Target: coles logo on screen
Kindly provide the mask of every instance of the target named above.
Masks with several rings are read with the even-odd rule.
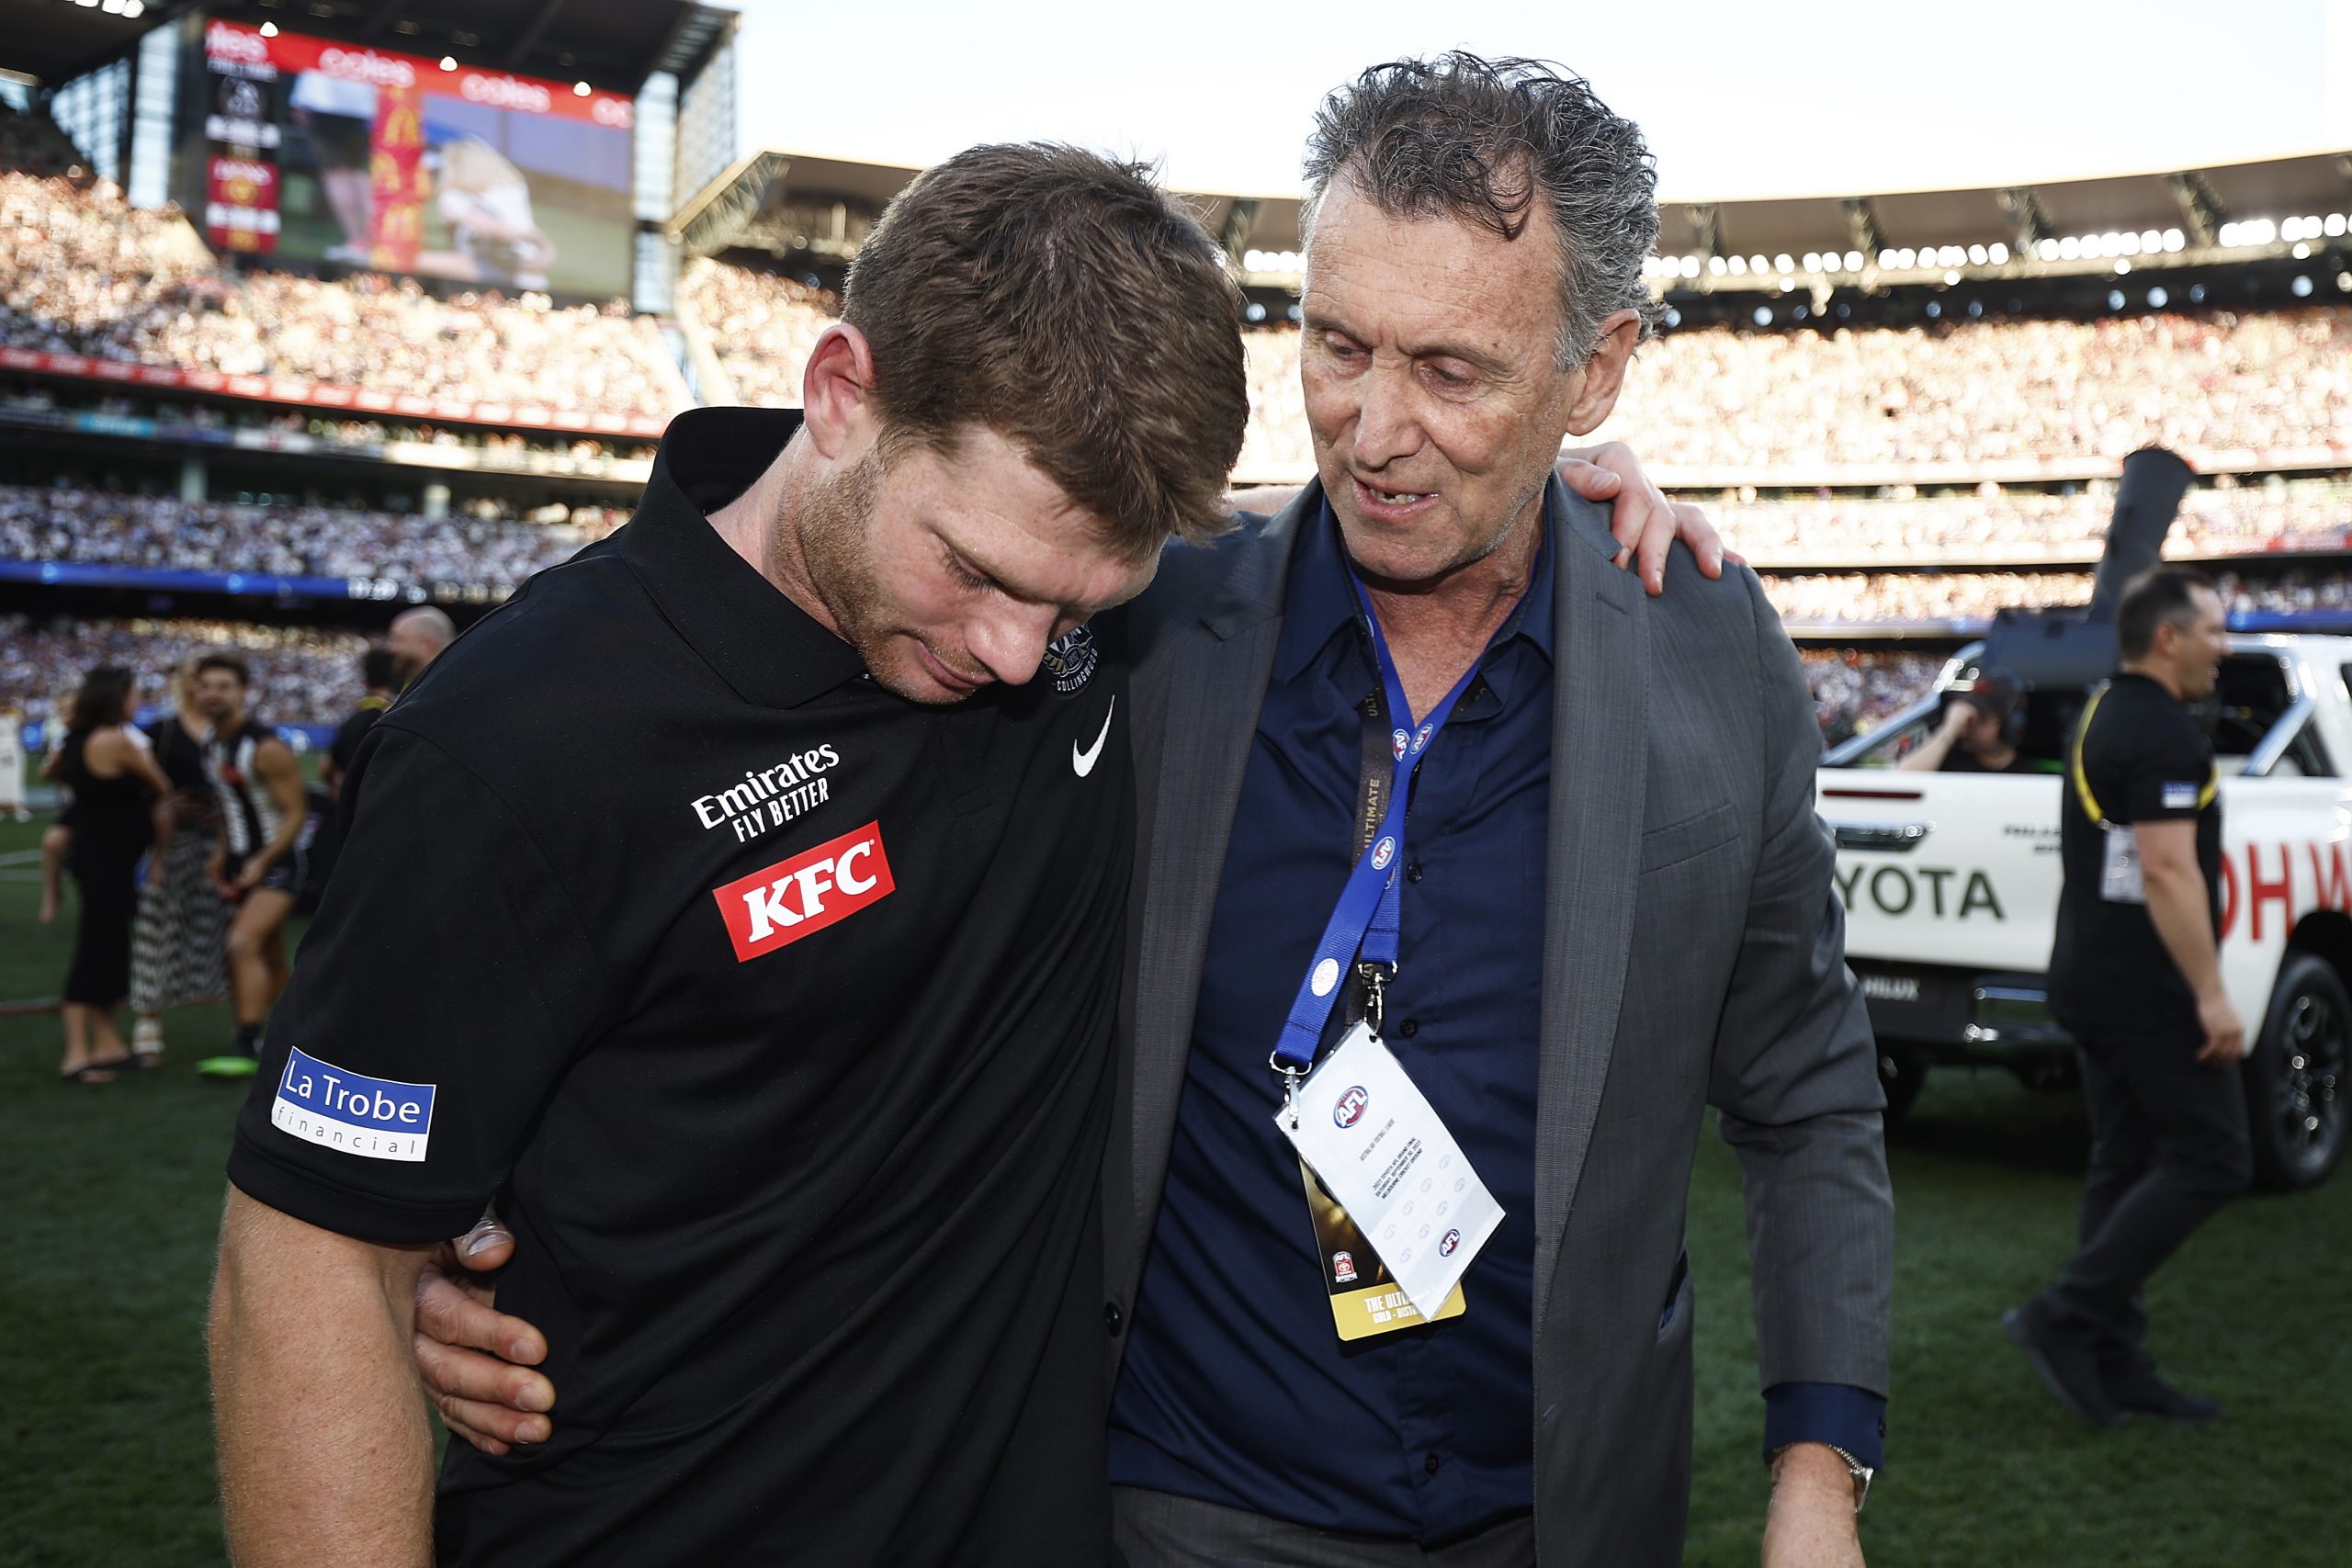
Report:
[[[896,891],[877,821],[868,824],[713,891],[740,963],[778,950],[864,909]]]

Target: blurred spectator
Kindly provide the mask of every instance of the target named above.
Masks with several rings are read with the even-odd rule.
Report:
[[[254,701],[277,724],[333,726],[362,695],[357,661],[368,639],[356,632],[198,620],[37,620],[22,615],[0,615],[0,701],[17,703],[33,723],[62,716],[54,705],[74,689],[84,669],[99,664],[127,667],[136,672],[138,707],[159,711],[170,705],[168,672],[189,658],[214,651],[233,651],[252,667]]]
[[[405,610],[393,618],[385,646],[393,659],[395,671],[401,688],[413,682],[455,639],[458,631],[449,616],[437,607],[427,605]]]

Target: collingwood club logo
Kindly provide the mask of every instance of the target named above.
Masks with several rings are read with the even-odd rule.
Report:
[[[1100,660],[1100,649],[1089,626],[1080,626],[1047,645],[1040,664],[1057,695],[1069,698],[1084,689],[1094,674]]]

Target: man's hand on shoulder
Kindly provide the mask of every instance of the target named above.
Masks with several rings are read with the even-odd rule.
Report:
[[[514,1240],[492,1213],[486,1213],[470,1233],[441,1246],[418,1279],[413,1355],[418,1372],[435,1408],[451,1433],[486,1453],[503,1455],[515,1446],[546,1442],[552,1433],[553,1383],[533,1369],[546,1358],[545,1339],[532,1324],[494,1310],[494,1283],[486,1277],[511,1259]]]
[[[1845,1461],[1825,1444],[1797,1442],[1780,1453],[1772,1464],[1773,1485],[1762,1547],[1762,1568],[1863,1568],[1864,1558],[1858,1537],[1854,1482]]]
[[[1622,442],[1607,442],[1593,447],[1565,450],[1555,468],[1568,489],[1589,502],[1613,501],[1611,532],[1622,547],[1617,562],[1637,571],[1649,595],[1662,594],[1664,564],[1669,548],[1678,538],[1690,548],[1702,573],[1711,579],[1719,578],[1725,559],[1744,565],[1742,558],[1729,551],[1700,506],[1673,501],[1649,479],[1631,448]]]

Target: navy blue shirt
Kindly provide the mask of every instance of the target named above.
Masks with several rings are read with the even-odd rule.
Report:
[[[1388,994],[1386,1039],[1505,1211],[1504,1222],[1464,1275],[1463,1316],[1348,1344],[1338,1339],[1296,1157],[1273,1122],[1281,1091],[1266,1060],[1353,859],[1365,698],[1381,680],[1329,508],[1295,542],[1280,638],[1249,759],[1208,939],[1190,1055],[1163,1194],[1109,1425],[1111,1482],[1176,1494],[1320,1528],[1436,1541],[1528,1511],[1532,1502],[1532,1337],[1535,1117],[1551,752],[1555,584],[1549,519],[1532,583],[1416,777],[1408,828],[1399,973]],[[1827,1440],[1877,1463],[1880,1400],[1857,1389],[1785,1384],[1768,1396],[1768,1441]]]

